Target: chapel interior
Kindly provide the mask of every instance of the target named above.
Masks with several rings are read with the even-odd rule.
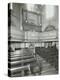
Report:
[[[56,5],[48,5],[34,4],[18,3],[9,3],[8,6],[8,76],[13,77],[31,76],[44,75],[54,75],[59,73],[58,64],[59,64],[58,59],[59,59],[59,55],[58,52],[59,54],[58,32],[58,6]]]

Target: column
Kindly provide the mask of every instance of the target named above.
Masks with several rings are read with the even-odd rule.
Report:
[[[20,30],[23,30],[22,21],[22,15],[23,17],[22,12],[22,7],[20,7]]]

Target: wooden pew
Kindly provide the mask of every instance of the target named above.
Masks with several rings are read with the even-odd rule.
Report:
[[[23,63],[31,62],[36,60],[36,58],[32,58],[30,59],[29,59],[17,61],[9,62],[11,61],[7,62],[10,63],[12,65],[16,64]]]
[[[12,67],[10,68],[14,67],[18,67],[23,65],[21,64],[28,64],[32,63],[36,61],[36,58],[31,58],[29,59],[25,59],[27,60],[22,59],[24,60],[14,61],[8,61],[8,66],[9,68]]]
[[[8,61],[18,61],[24,59],[24,60],[34,58],[33,56],[26,56],[20,57],[22,56],[18,57],[20,56],[17,57],[9,58]]]
[[[19,76],[17,77],[21,76],[24,76],[24,73],[22,75],[22,70],[24,72],[24,70],[26,70],[30,71],[30,65],[27,65],[23,66],[15,68],[8,68],[8,72],[9,70],[11,75],[9,76],[13,77],[16,76],[14,77]]]
[[[35,52],[41,56],[42,57],[53,66],[58,70],[58,49],[57,51],[56,47],[51,47],[45,48],[43,47],[39,48],[41,47],[37,47]]]

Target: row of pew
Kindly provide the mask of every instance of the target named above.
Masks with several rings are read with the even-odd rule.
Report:
[[[54,46],[52,47],[45,48],[43,47],[36,47],[35,50],[36,54],[40,55],[42,58],[43,58],[53,66],[54,66],[57,72],[58,72],[58,51],[56,47]]]
[[[41,47],[35,47],[35,55],[33,52],[30,48],[16,49],[14,50],[16,51],[10,50],[9,49],[8,58],[8,76],[13,77],[17,77],[31,75],[37,75],[35,74],[41,75],[41,72],[45,72],[43,70],[43,68],[46,69],[44,68],[46,67],[42,67],[43,63],[44,65],[43,60],[40,60],[42,58],[47,62],[51,64],[56,70],[58,73],[58,51],[56,47],[54,46],[52,47],[47,47],[49,48]],[[39,56],[39,60],[37,60],[37,59]],[[36,56],[36,55],[40,55],[37,57]]]
[[[14,51],[10,52],[9,51],[8,58],[8,76],[13,77],[17,77],[31,75],[36,75],[34,74],[38,72],[40,75],[40,70],[39,72],[40,68],[41,67],[37,66],[37,62],[35,61],[37,61],[35,56],[33,55],[31,50],[27,48],[25,48],[23,49],[17,50],[13,52]]]

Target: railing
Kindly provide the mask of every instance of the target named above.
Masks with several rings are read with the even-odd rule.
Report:
[[[57,31],[52,31],[46,32],[42,32],[28,31],[19,31],[21,32],[17,31],[19,32],[15,31],[11,31],[10,35],[11,33],[9,40],[10,41],[15,42],[13,41],[18,42],[42,42],[46,41],[44,42],[49,41],[58,41],[57,35]]]

